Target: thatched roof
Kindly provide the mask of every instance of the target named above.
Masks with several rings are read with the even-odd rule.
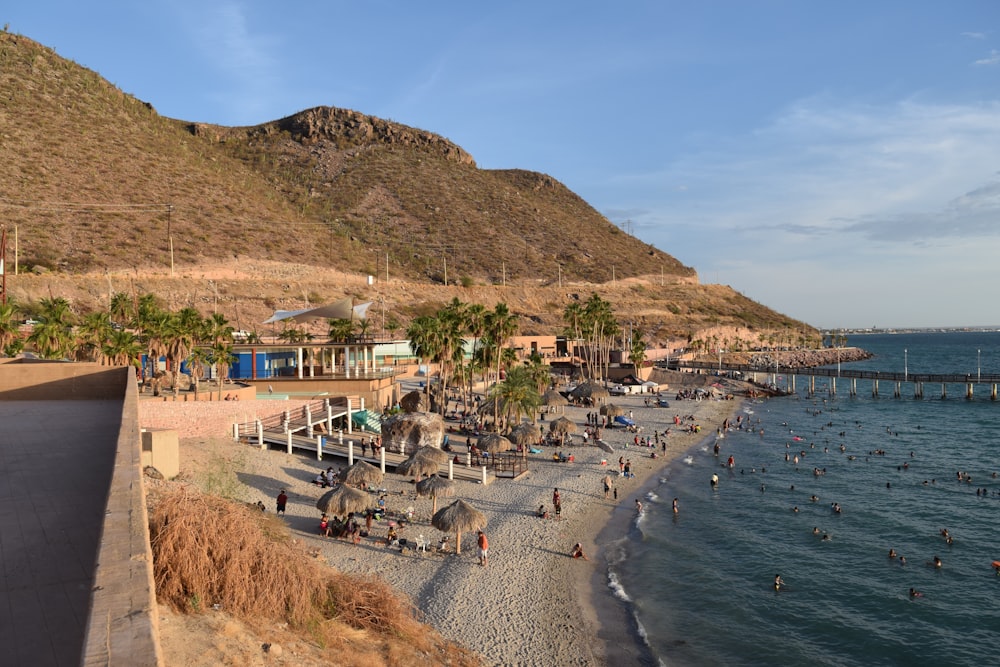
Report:
[[[541,430],[538,425],[527,422],[523,422],[512,429],[506,437],[514,444],[524,446],[535,444],[541,439]]]
[[[416,484],[416,491],[418,496],[425,496],[444,497],[454,495],[454,482],[446,478],[443,478],[436,475],[432,475]]]
[[[613,404],[605,404],[600,407],[599,412],[601,415],[605,415],[611,417],[620,416],[624,414],[624,410],[620,407]]]
[[[542,404],[548,406],[566,406],[569,402],[567,398],[557,391],[553,389],[549,389],[542,395]]]
[[[588,381],[577,386],[571,393],[574,397],[581,398],[604,399],[609,397],[610,395],[607,389],[591,381]]]
[[[577,431],[577,425],[569,419],[565,417],[561,417],[552,421],[549,426],[551,432],[558,433],[571,433]]]
[[[432,518],[432,526],[444,532],[466,532],[483,528],[487,522],[485,515],[463,500],[456,500],[455,502],[435,513]]]
[[[477,446],[480,450],[488,452],[492,454],[508,451],[514,448],[510,440],[496,433],[490,433],[479,437]]]
[[[343,516],[352,512],[362,512],[369,508],[370,498],[368,494],[352,487],[341,485],[320,497],[316,504],[317,509],[324,513],[336,516]]]
[[[373,466],[364,461],[357,461],[355,464],[341,471],[338,477],[342,483],[351,485],[374,484],[382,483],[384,476],[380,469]]]
[[[413,476],[419,478],[436,473],[440,467],[439,463],[425,456],[423,457],[413,455],[408,458],[396,466],[396,473],[405,476]]]

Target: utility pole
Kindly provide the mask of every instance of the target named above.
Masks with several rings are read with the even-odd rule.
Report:
[[[7,302],[6,295],[6,270],[5,266],[6,250],[6,228],[0,228],[0,276],[2,276],[2,283],[0,283],[0,302],[5,306]]]
[[[171,277],[174,277],[174,254],[172,236],[172,213],[173,205],[168,203],[166,206],[167,210],[167,231],[169,251]]]

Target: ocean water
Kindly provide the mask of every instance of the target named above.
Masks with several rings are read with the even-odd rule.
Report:
[[[996,663],[1000,641],[1000,581],[990,563],[1000,559],[1000,478],[1000,405],[983,385],[969,401],[961,385],[948,385],[948,399],[940,399],[940,385],[925,385],[923,399],[914,399],[912,385],[903,385],[901,398],[893,398],[890,383],[880,383],[880,397],[872,398],[870,383],[858,380],[858,397],[849,397],[847,380],[838,381],[836,397],[823,386],[812,398],[805,394],[805,378],[798,378],[798,395],[747,404],[743,414],[755,429],[726,432],[718,459],[713,454],[714,435],[667,469],[647,497],[627,539],[612,546],[609,584],[630,608],[657,665],[976,665]],[[843,367],[896,371],[982,374],[1000,372],[1000,333],[938,333],[852,336],[850,343],[874,352],[875,358]],[[779,593],[773,590],[774,574],[780,574],[788,587]],[[733,470],[721,467],[731,454],[736,459]],[[946,527],[953,537],[950,546],[939,532]],[[721,477],[717,490],[709,484],[713,472]],[[944,562],[939,570],[929,564],[936,555]],[[679,514],[671,513],[672,498],[678,498]],[[907,561],[887,557],[890,547]],[[909,588],[918,589],[924,596],[911,599]],[[958,480],[958,471],[972,477],[970,482]]]

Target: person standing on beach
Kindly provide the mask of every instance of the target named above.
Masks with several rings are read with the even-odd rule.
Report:
[[[556,516],[558,519],[561,515],[561,495],[558,489],[559,488],[555,488],[553,494],[552,500]]]
[[[603,483],[604,495],[605,499],[608,499],[612,485],[610,476],[606,474],[603,479]]]
[[[284,489],[282,489],[278,495],[276,499],[276,514],[284,515],[288,498]]]
[[[479,562],[481,566],[487,566],[488,556],[488,541],[485,534],[482,530],[478,530],[478,539],[477,539],[479,558]]]

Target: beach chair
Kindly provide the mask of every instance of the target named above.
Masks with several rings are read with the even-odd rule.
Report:
[[[429,542],[425,538],[421,533],[416,539],[416,543],[415,550],[422,551],[426,553]]]

